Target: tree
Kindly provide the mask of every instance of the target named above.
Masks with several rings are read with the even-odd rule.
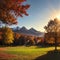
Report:
[[[34,36],[27,36],[26,39],[26,43],[24,44],[31,46],[31,45],[35,45]]]
[[[29,16],[28,15],[26,11],[26,10],[31,6],[27,4],[25,5],[22,3],[26,1],[27,0],[0,0],[0,21],[1,21],[6,24],[12,25],[13,24],[17,24],[17,17],[20,17],[18,16],[23,17],[23,15]]]
[[[58,34],[60,30],[60,22],[56,17],[54,20],[50,20],[47,25],[47,26],[44,27],[47,33],[48,38],[49,38],[53,37],[55,41],[55,50],[57,50],[57,42]]]
[[[20,41],[19,39],[21,36],[21,34],[16,32],[14,32],[14,40],[13,44],[15,45],[19,45]]]
[[[3,30],[3,38],[4,44],[6,44],[11,45],[9,44],[13,43],[14,39],[14,34],[12,30],[13,29],[7,28],[9,27],[4,27]]]

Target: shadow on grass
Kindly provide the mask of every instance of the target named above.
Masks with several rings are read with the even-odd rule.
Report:
[[[33,60],[60,60],[60,51],[49,51],[47,54],[40,56]]]

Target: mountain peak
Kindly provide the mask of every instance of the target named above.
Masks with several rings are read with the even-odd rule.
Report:
[[[29,29],[31,31],[36,31],[36,32],[38,31],[33,28]]]
[[[19,29],[21,30],[27,30],[27,28],[23,26],[23,27]]]
[[[34,28],[30,28],[30,29],[34,29],[35,30]]]

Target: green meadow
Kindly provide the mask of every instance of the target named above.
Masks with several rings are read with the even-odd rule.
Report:
[[[42,47],[32,46],[28,47],[22,46],[19,46],[15,47],[0,47],[0,60],[4,60],[2,59],[9,60],[33,60],[40,56],[42,56],[46,54],[47,54],[48,51],[54,50],[54,47]],[[59,49],[59,48],[58,47],[58,49]]]

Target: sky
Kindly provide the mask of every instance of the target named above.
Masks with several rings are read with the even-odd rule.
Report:
[[[47,24],[48,23],[50,19],[54,19],[56,16],[60,14],[60,0],[27,0],[27,2],[25,3],[30,4],[30,7],[27,12],[28,12],[29,16],[24,16],[22,19],[21,17],[17,19],[18,21],[18,25],[16,25],[20,27],[24,26],[28,29],[32,28],[32,27],[39,31],[45,31],[44,28],[45,24],[46,26]]]

